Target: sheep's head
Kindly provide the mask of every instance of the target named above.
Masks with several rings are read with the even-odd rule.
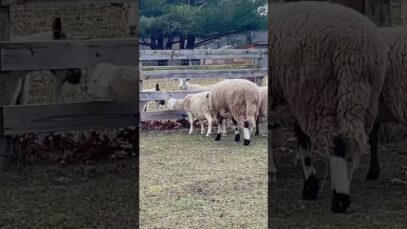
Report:
[[[87,83],[87,92],[92,98],[101,99],[110,99],[112,98],[111,89],[110,91],[111,84],[114,78],[116,69],[112,67],[109,65],[102,63],[97,66]]]
[[[170,110],[175,110],[175,106],[177,101],[177,99],[171,98],[167,101],[167,103],[166,107]]]
[[[190,79],[180,79],[180,83],[179,86],[180,90],[187,90],[187,83],[188,83]]]

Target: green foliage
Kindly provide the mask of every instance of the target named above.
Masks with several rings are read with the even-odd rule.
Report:
[[[261,14],[258,8],[267,4],[266,0],[165,0],[140,0],[140,34],[141,38],[151,38],[156,39],[161,38],[185,38],[188,36],[199,37],[205,39],[218,38],[225,35],[233,33],[243,33],[249,31],[267,29],[267,16]]]

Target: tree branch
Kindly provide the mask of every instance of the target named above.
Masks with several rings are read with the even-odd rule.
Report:
[[[217,35],[207,38],[206,39],[201,41],[194,44],[194,47],[197,47],[202,46],[208,44],[214,40],[218,39],[224,36],[236,34],[240,33],[237,31],[232,31],[234,32],[230,32]]]

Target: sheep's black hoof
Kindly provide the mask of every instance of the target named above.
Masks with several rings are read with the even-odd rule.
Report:
[[[244,146],[246,146],[250,145],[250,140],[244,139]]]
[[[255,136],[259,135],[259,130],[256,130],[254,135],[257,135]]]
[[[346,194],[336,193],[335,189],[333,192],[333,193],[331,209],[332,212],[339,213],[345,213],[346,211],[349,207],[351,203],[350,198],[350,196]]]
[[[220,141],[221,137],[221,135],[222,134],[218,133],[215,138],[215,141]]]
[[[366,179],[368,181],[376,180],[378,179],[380,174],[380,170],[370,169],[367,174]]]
[[[240,142],[240,134],[236,134],[235,137],[234,141],[236,142]]]
[[[311,200],[316,200],[319,191],[320,185],[319,187],[319,182],[316,177],[315,175],[311,175],[308,179],[304,181],[303,194],[302,194],[304,199]]]

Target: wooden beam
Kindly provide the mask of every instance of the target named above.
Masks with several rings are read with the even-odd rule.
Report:
[[[268,68],[252,68],[250,69],[219,69],[211,70],[213,69],[207,70],[178,70],[156,71],[142,71],[140,74],[140,80],[159,79],[178,79],[187,78],[191,79],[206,78],[235,78],[262,77],[266,77],[268,74]]]
[[[186,113],[185,112],[177,111],[158,111],[154,112],[141,112],[140,115],[140,120],[143,121],[162,120],[170,120],[183,119],[188,117]]]
[[[138,103],[122,103],[111,101],[95,101],[93,102],[83,102],[77,103],[55,104],[27,105],[21,105],[15,106],[11,105],[2,107],[3,122],[1,128],[4,135],[13,135],[27,133],[48,132],[73,131],[90,129],[115,128],[138,125]]]
[[[0,0],[0,4],[1,6],[22,5],[34,5],[43,4],[45,3],[49,5],[53,5],[64,4],[64,5],[69,4],[105,4],[120,3],[124,3],[137,2],[137,0]]]
[[[251,58],[262,58],[263,55],[269,51],[266,49],[210,49],[212,50],[204,49],[195,49],[191,50],[140,50],[140,60],[157,60],[166,59],[170,60],[187,59],[214,59]]]
[[[138,61],[136,57],[138,52],[138,40],[134,39],[118,39],[80,40],[61,40],[43,41],[21,42],[1,42],[0,47],[0,71],[12,71],[35,70],[56,69],[79,68],[92,68],[101,62],[105,62],[121,66],[128,65],[133,65],[138,66]]]
[[[13,79],[11,73],[4,73],[0,72],[0,105],[10,104],[12,97],[14,93],[14,89],[18,79]],[[10,136],[0,136],[0,172],[4,172],[10,163],[12,150],[13,146]],[[11,26],[10,19],[10,8],[7,6],[0,6],[0,41],[8,41],[10,38],[10,30]],[[0,113],[0,122],[3,116]],[[15,85],[10,85],[10,83],[13,84],[15,83]],[[0,54],[1,56],[1,49]]]
[[[183,70],[213,70],[232,69],[237,69],[258,68],[258,66],[253,64],[249,65],[245,64],[232,64],[228,65],[224,64],[226,65],[198,65],[178,66],[142,66],[141,71],[147,72],[148,71],[162,71]]]
[[[146,101],[163,100],[167,100],[170,98],[181,99],[188,95],[189,94],[193,94],[205,91],[209,91],[207,90],[180,90],[176,91],[163,91],[145,92],[141,92],[139,93],[140,99],[140,101]]]

